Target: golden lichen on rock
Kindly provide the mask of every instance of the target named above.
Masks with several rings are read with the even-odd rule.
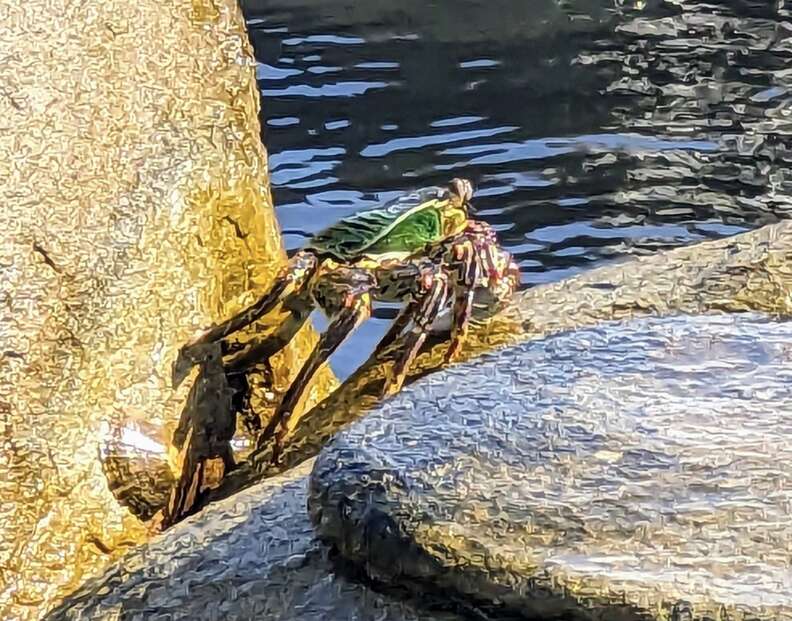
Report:
[[[251,292],[267,285],[283,255],[269,193],[266,156],[259,140],[258,102],[252,58],[241,14],[234,0],[181,0],[167,5],[152,1],[75,3],[61,0],[0,4],[0,223],[3,233],[0,245],[0,472],[0,618],[36,618],[55,601],[133,544],[149,536],[144,528],[109,492],[98,458],[101,428],[136,419],[164,427],[177,419],[185,394],[170,389],[170,367],[179,345],[196,331],[233,310]],[[276,375],[285,376],[312,336],[305,332],[276,365]],[[332,379],[325,373],[311,396],[321,397]]]

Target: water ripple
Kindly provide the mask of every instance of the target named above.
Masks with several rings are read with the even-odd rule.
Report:
[[[441,145],[456,142],[460,142],[512,132],[518,128],[509,126],[489,129],[453,132],[423,136],[402,137],[390,140],[383,143],[368,145],[359,154],[364,157],[382,157],[398,151],[419,149],[423,147]]]
[[[279,89],[267,88],[262,89],[263,96],[275,98],[278,97],[304,97],[308,98],[331,97],[352,97],[362,95],[373,89],[382,89],[390,85],[386,82],[349,81],[345,82],[328,83],[320,86],[312,86],[304,84],[294,85]]]
[[[308,236],[337,219],[416,187],[446,182],[453,175],[467,176],[476,184],[475,213],[498,228],[502,242],[518,259],[526,286],[567,276],[612,260],[730,234],[788,217],[792,211],[792,15],[784,3],[732,0],[718,2],[662,0],[629,3],[606,0],[535,0],[503,0],[495,12],[485,0],[457,3],[452,13],[429,3],[409,2],[407,8],[376,0],[356,4],[335,0],[243,0],[258,61],[265,125],[264,140],[271,154],[273,190],[289,250],[294,251]],[[373,346],[370,334],[362,341],[351,339],[351,348],[362,351]]]

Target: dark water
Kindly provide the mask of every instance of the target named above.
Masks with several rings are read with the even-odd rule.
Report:
[[[258,61],[265,143],[269,151],[277,212],[289,249],[300,247],[309,235],[339,218],[415,187],[444,183],[453,176],[469,177],[475,184],[478,215],[493,224],[520,264],[524,286],[556,280],[624,255],[645,253],[735,233],[786,217],[790,210],[789,135],[792,125],[789,86],[792,82],[792,25],[788,0],[697,2],[650,0],[643,2],[592,0],[480,0],[383,2],[379,0],[243,0]],[[386,327],[387,308],[346,345],[333,362],[343,375],[363,359]]]

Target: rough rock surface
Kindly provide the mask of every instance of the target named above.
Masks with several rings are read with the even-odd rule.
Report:
[[[495,347],[522,342],[562,331],[593,325],[610,320],[624,320],[644,316],[666,316],[678,313],[693,314],[754,311],[787,317],[792,316],[792,223],[788,220],[731,237],[613,263],[561,281],[531,288],[518,294],[510,307],[482,326],[474,326],[462,352],[464,358],[472,358]],[[392,350],[375,354],[338,389],[302,418],[279,464],[268,469],[276,472],[314,456],[341,427],[359,418],[362,412],[374,406],[393,359]],[[448,344],[441,342],[422,354],[411,369],[408,381],[440,367]]]
[[[629,619],[792,619],[792,325],[749,314],[637,320],[580,330],[508,348],[421,379],[337,436],[318,458],[311,478],[310,509],[320,535],[335,544],[346,558],[365,567],[371,577],[390,582],[427,582],[460,594],[497,603],[532,618]]]
[[[170,386],[170,367],[179,346],[197,330],[224,316],[269,283],[284,255],[270,202],[266,156],[261,145],[254,63],[237,0],[92,0],[33,0],[0,4],[0,350],[0,619],[39,619],[42,611],[146,533],[109,491],[98,458],[102,424],[119,429],[128,419],[175,425],[190,386],[175,395]],[[307,346],[305,335],[274,366],[282,384]],[[309,394],[315,400],[324,394],[320,386]]]
[[[452,612],[422,610],[416,601],[405,602],[374,591],[339,572],[328,555],[328,549],[316,540],[306,511],[307,475],[312,464],[308,462],[300,468],[249,489],[178,525],[164,535],[129,553],[101,577],[88,582],[45,618],[51,621],[121,618],[128,620],[246,620],[253,619],[286,621],[299,620],[455,621],[462,618]]]

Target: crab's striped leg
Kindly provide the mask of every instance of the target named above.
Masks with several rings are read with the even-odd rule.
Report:
[[[226,321],[213,326],[182,347],[173,367],[172,381],[174,386],[178,386],[188,374],[191,368],[203,358],[205,346],[222,339],[252,323],[275,308],[278,304],[293,296],[301,294],[317,270],[318,260],[314,254],[307,252],[299,252],[293,256],[287,265],[279,274],[271,288],[254,303]]]
[[[419,352],[421,347],[426,339],[432,324],[438,315],[446,306],[448,290],[448,279],[445,273],[438,268],[433,272],[427,272],[422,279],[424,293],[420,296],[417,309],[412,318],[415,324],[412,330],[405,336],[403,352],[393,368],[391,377],[387,378],[383,390],[383,396],[394,394],[400,390],[404,382],[408,370]]]
[[[381,296],[388,299],[395,298],[407,298],[407,302],[400,311],[392,323],[388,331],[381,339],[375,349],[376,353],[382,351],[391,345],[404,331],[419,309],[420,303],[420,293],[417,297],[414,292],[414,286],[410,286],[406,291],[402,292],[403,284],[408,282],[417,283],[420,287],[422,292],[426,287],[425,274],[434,272],[436,266],[429,258],[407,263],[391,269],[386,269],[384,274],[377,274]],[[397,283],[395,286],[391,285],[391,292],[387,288],[390,283]]]
[[[402,333],[414,316],[418,309],[420,303],[416,300],[410,300],[402,309],[392,323],[387,333],[382,338],[374,350],[378,352],[390,346]]]
[[[473,311],[473,305],[477,288],[488,289],[498,302],[489,309],[493,314],[514,293],[520,282],[519,269],[509,254],[499,247],[495,231],[486,222],[470,221],[468,228],[459,237],[452,241],[450,252],[451,257],[448,261],[457,277],[454,283],[455,289],[454,317],[452,325],[452,340],[446,355],[446,362],[453,360],[458,353],[466,336]]]
[[[268,442],[274,437],[271,461],[276,462],[288,430],[289,421],[295,410],[308,383],[321,366],[355,329],[371,316],[372,308],[372,293],[376,283],[365,274],[364,282],[350,288],[343,297],[341,306],[333,315],[327,330],[321,335],[317,343],[285,394],[278,410],[258,438],[257,450],[263,450]]]
[[[475,287],[480,278],[482,270],[480,260],[474,244],[470,238],[463,236],[460,240],[454,243],[451,249],[453,273],[455,277],[452,287],[454,293],[453,316],[451,327],[451,341],[445,357],[446,362],[453,360],[459,352],[466,336],[471,318]]]

